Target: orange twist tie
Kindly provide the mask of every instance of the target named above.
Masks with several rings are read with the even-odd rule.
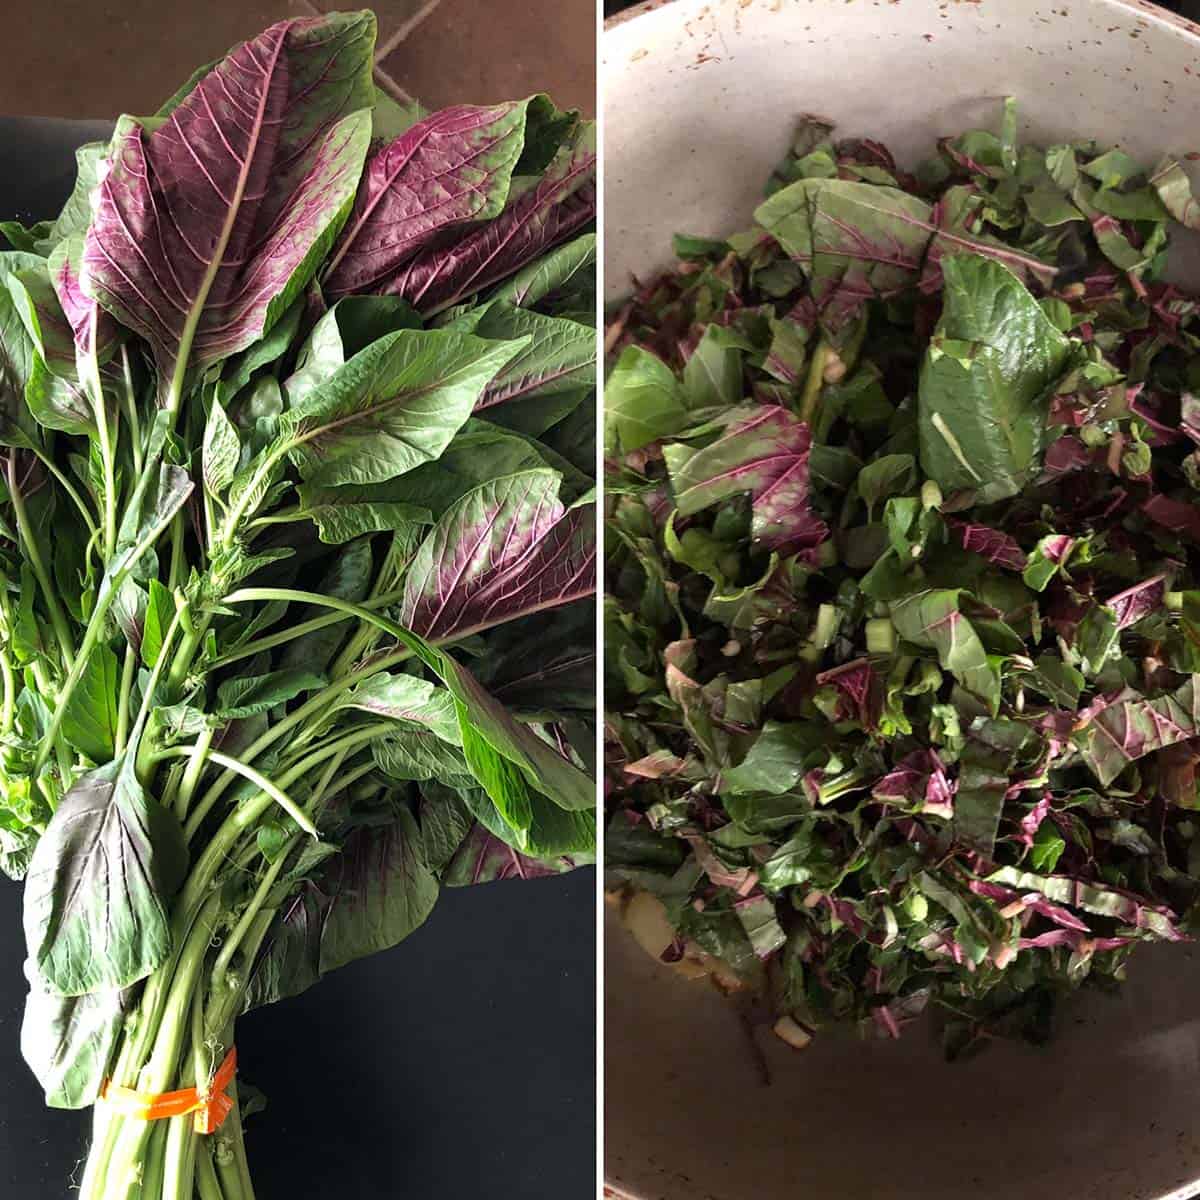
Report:
[[[235,1047],[231,1048],[205,1088],[192,1087],[160,1094],[142,1092],[106,1081],[101,1090],[101,1099],[123,1115],[149,1121],[195,1114],[194,1127],[197,1133],[211,1134],[218,1130],[234,1107],[234,1102],[225,1092],[236,1076],[237,1059]]]

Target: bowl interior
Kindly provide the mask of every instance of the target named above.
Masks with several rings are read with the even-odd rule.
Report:
[[[786,1197],[958,1200],[963,1195],[1030,1200],[1154,1200],[1192,1196],[1200,1179],[1200,1139],[1192,1113],[1200,1077],[1200,954],[1186,947],[1149,947],[1133,957],[1130,982],[1119,996],[1085,995],[1064,1012],[1058,1039],[1045,1051],[1000,1044],[970,1062],[946,1066],[928,1032],[915,1029],[897,1043],[823,1040],[799,1056],[768,1035],[759,1039],[772,1077],[765,1087],[742,1027],[728,1003],[705,986],[685,983],[650,961],[616,925],[608,935],[606,978],[606,1161],[610,1186],[636,1200],[782,1200]],[[811,111],[836,122],[840,133],[881,139],[907,165],[931,154],[939,136],[998,123],[1002,97],[1018,97],[1022,137],[1043,143],[1091,136],[1151,164],[1162,154],[1200,152],[1200,29],[1149,6],[1108,0],[678,0],[612,26],[604,35],[606,291],[613,301],[669,260],[673,232],[721,235],[747,226],[769,169],[784,154],[797,116]],[[1176,273],[1199,279],[1193,247],[1185,247]]]

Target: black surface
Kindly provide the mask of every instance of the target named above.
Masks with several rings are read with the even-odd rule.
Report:
[[[266,1092],[270,1106],[247,1123],[247,1146],[259,1200],[387,1200],[433,1196],[441,1200],[582,1200],[595,1194],[595,872],[589,868],[565,877],[446,890],[428,922],[399,947],[336,972],[307,994],[253,1014],[238,1023],[241,1077]],[[48,1111],[18,1051],[24,990],[19,886],[0,877],[0,1196],[5,1200],[68,1200],[71,1174],[86,1150],[86,1121],[81,1114]],[[74,144],[103,134],[101,126],[0,119],[0,218],[53,216],[72,184]]]

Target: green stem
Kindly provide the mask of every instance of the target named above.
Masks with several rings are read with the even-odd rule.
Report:
[[[254,784],[278,804],[307,833],[314,837],[319,837],[316,827],[300,807],[271,780],[243,762],[210,748],[207,755],[213,762],[241,776]],[[191,757],[196,747],[188,746],[166,747],[155,755],[156,760],[174,757]]]
[[[183,511],[176,513],[171,525],[171,551],[168,578],[168,587],[172,592],[183,585],[186,568],[186,563],[184,557],[184,528]]]
[[[10,450],[7,460],[7,473],[10,496],[20,536],[26,548],[26,555],[43,596],[55,635],[59,645],[64,667],[72,662],[73,646],[66,618],[51,583],[46,567],[29,521],[24,498],[17,479],[15,452]],[[42,758],[38,764],[38,770],[46,759]],[[58,710],[61,714],[62,702],[60,698]]]
[[[127,643],[124,656],[122,678],[119,695],[117,722],[115,734],[115,755],[119,756],[125,748],[128,738],[131,696],[135,676],[137,656],[132,645]]]
[[[324,710],[339,695],[350,689],[360,679],[410,658],[408,649],[395,652],[333,683],[313,696],[302,706],[267,730],[241,753],[241,762],[249,763],[281,738]],[[185,831],[189,841],[193,838],[206,817],[233,781],[235,773],[226,769],[208,788],[188,820]]]
[[[98,641],[108,613],[124,579],[158,539],[167,522],[161,521],[153,526],[123,559],[123,565],[105,579],[107,587],[103,586],[85,632],[83,643],[75,657],[70,673],[57,696],[50,726],[41,740],[35,762],[35,773],[44,764],[59,732],[69,699],[77,688],[90,656]]]
[[[213,1147],[210,1138],[201,1138],[197,1149],[196,1178],[196,1188],[199,1200],[227,1200],[221,1187],[213,1162]]]
[[[195,655],[202,643],[212,619],[211,614],[204,614],[191,630],[187,631],[168,674],[168,684],[174,689],[181,687],[190,671]]]
[[[215,962],[212,972],[212,990],[217,993],[225,988],[229,966],[258,914],[262,909],[297,839],[291,838],[273,863],[268,865],[251,899],[234,929],[224,942]]]
[[[184,821],[200,778],[208,762],[209,752],[216,730],[211,727],[199,737],[194,745],[175,803],[176,814],[180,821]]]
[[[178,957],[160,1019],[156,1023],[156,1034],[149,1062],[139,1073],[137,1087],[155,1094],[169,1090],[177,1070],[199,975],[213,938],[220,909],[220,892],[214,890],[204,902]],[[149,1133],[146,1122],[125,1122],[117,1139],[107,1171],[101,1178],[106,1186],[102,1200],[133,1200],[129,1193],[121,1191],[125,1181],[136,1179],[138,1162],[145,1150]],[[116,1182],[116,1191],[108,1193],[109,1173]]]
[[[149,1197],[159,1200],[163,1195],[166,1151],[169,1131],[165,1122],[159,1121],[151,1123],[145,1134],[141,1162],[132,1164],[136,1175],[141,1175],[136,1184],[129,1187],[130,1200],[135,1196],[142,1200]]]
[[[256,639],[212,660],[211,667],[215,669],[287,643],[304,635],[324,629],[351,619],[353,614],[337,611],[300,623],[280,632]],[[397,589],[364,602],[363,607],[371,610],[385,608],[401,600],[405,589]]]
[[[141,443],[141,434],[131,368],[127,345],[123,344],[121,350],[124,384],[123,397],[127,419],[130,427],[134,468],[134,474],[140,476],[143,466],[143,451]]]
[[[0,711],[0,733],[7,734],[11,731],[14,722],[16,690],[14,673],[11,659],[6,647],[0,645],[0,676],[3,682],[3,705]]]
[[[814,350],[807,374],[798,415],[802,421],[812,424],[821,390],[824,382],[823,375],[831,350],[830,344],[821,338]]]
[[[106,562],[111,558],[115,550],[117,535],[117,501],[115,463],[112,440],[96,349],[96,331],[97,317],[94,312],[91,323],[88,358],[91,380],[92,400],[101,454],[104,483],[104,557]]]

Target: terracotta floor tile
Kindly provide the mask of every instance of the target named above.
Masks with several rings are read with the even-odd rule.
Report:
[[[580,107],[588,116],[595,113],[595,61],[596,9],[593,0],[445,0],[384,63],[386,70],[404,89],[431,108],[456,103],[485,103],[520,97],[536,91],[548,91],[561,106]]]
[[[107,4],[93,0],[41,0],[22,6],[21,19],[5,22],[5,68],[0,73],[0,114],[75,117],[115,117],[124,111],[142,115],[155,109],[201,64],[221,56],[234,44],[261,31],[274,22],[305,11],[286,0],[204,0],[200,3],[164,3],[160,0],[116,0]]]
[[[198,65],[219,57],[235,44],[290,16],[308,15],[313,9],[301,0],[203,0],[199,3],[155,0],[41,0],[23,7],[21,19],[5,23],[4,68],[0,73],[0,115],[34,115],[72,117],[114,117],[122,112],[142,114],[155,110]],[[378,17],[380,45],[428,6],[431,0],[380,0],[371,6]],[[322,0],[318,7],[328,10],[339,6]],[[343,3],[342,8],[365,7],[357,3]]]

